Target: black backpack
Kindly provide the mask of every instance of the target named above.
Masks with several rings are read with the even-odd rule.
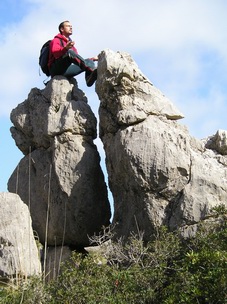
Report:
[[[45,76],[50,76],[49,67],[48,69],[49,52],[49,48],[51,40],[47,40],[49,41],[45,42],[40,51],[39,62],[39,66],[40,66],[43,73],[47,75]],[[62,39],[59,38],[62,46],[64,46],[63,43]]]

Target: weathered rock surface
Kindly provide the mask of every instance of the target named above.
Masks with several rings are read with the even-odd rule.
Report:
[[[30,214],[27,205],[23,203],[17,194],[9,193],[0,193],[0,269],[0,279],[5,278],[3,279],[19,276],[28,276],[41,274],[41,267],[39,255],[33,233]]]
[[[141,72],[129,54],[121,52],[116,53],[110,50],[105,50],[99,55],[98,78],[96,85],[96,91],[101,102],[99,110],[100,118],[100,136],[103,142],[106,155],[106,161],[110,188],[114,199],[114,215],[113,224],[117,224],[116,229],[118,236],[128,236],[131,231],[141,230],[145,232],[145,238],[150,239],[155,226],[165,223],[171,230],[181,226],[194,224],[205,217],[213,206],[221,204],[227,204],[227,161],[226,156],[217,153],[225,154],[226,143],[216,135],[212,142],[217,146],[214,150],[207,149],[205,141],[200,141],[192,137],[185,126],[179,124],[176,120],[184,117],[179,110],[157,89],[151,83]]]
[[[193,230],[197,223],[207,217],[211,208],[221,204],[227,204],[227,131],[221,130],[204,140],[199,140],[191,136],[186,127],[177,121],[184,116],[141,72],[129,54],[104,50],[99,56],[96,90],[100,100],[100,136],[104,145],[109,183],[114,199],[114,215],[113,224],[116,228],[117,236],[129,236],[132,231],[142,230],[146,240],[150,239],[157,225],[165,224],[171,229],[179,228],[183,231]],[[14,125],[11,131],[18,147],[25,155],[12,175],[8,184],[9,191],[18,193],[22,199],[30,208],[34,226],[43,244],[46,239],[49,245],[88,246],[88,235],[92,235],[104,226],[109,224],[110,211],[106,187],[100,165],[100,158],[96,147],[93,142],[96,137],[96,119],[89,106],[83,92],[79,90],[75,81],[69,82],[65,77],[54,77],[44,90],[32,89],[27,99],[11,112],[11,119]]]
[[[212,149],[222,155],[227,155],[227,131],[225,130],[218,130],[215,135],[214,135],[210,137],[206,140],[205,139],[205,144],[206,148],[211,149]]]
[[[114,53],[112,50],[107,50],[102,52],[99,61],[98,70],[97,93],[101,102],[100,113],[100,135],[108,133],[116,133],[121,125],[122,127],[139,123],[145,120],[150,115],[161,115],[166,117],[171,120],[179,119],[184,117],[182,113],[174,106],[170,100],[166,97],[156,88],[150,82],[141,72],[136,64],[132,59],[129,54],[121,52]]]
[[[44,90],[32,89],[27,100],[17,106],[11,113],[11,119],[14,125],[11,129],[11,133],[18,147],[25,155],[18,165],[8,182],[8,191],[17,192],[21,198],[30,208],[34,228],[37,232],[42,244],[47,240],[48,245],[65,245],[81,246],[88,245],[88,235],[92,235],[104,226],[109,224],[110,214],[110,208],[107,196],[107,190],[100,164],[100,157],[93,141],[96,136],[96,119],[82,91],[78,89],[76,79],[69,82],[66,78],[58,76],[51,80]]]

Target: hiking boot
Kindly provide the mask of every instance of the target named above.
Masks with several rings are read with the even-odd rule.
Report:
[[[97,79],[97,69],[94,70],[88,74],[87,72],[89,71],[86,71],[86,73],[85,77],[86,83],[88,87],[91,87]]]

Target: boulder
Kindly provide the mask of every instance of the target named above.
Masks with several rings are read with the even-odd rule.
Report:
[[[99,134],[104,146],[109,185],[113,195],[114,205],[113,225],[118,237],[128,237],[131,232],[143,231],[145,240],[150,240],[157,226],[166,225],[170,230],[196,227],[197,223],[206,218],[213,207],[227,203],[227,152],[226,145],[227,131],[218,130],[216,134],[204,140],[199,140],[191,136],[187,128],[178,121],[185,117],[178,108],[158,89],[143,74],[129,54],[124,52],[117,52],[107,49],[100,53],[98,64],[98,78],[96,82],[96,91],[100,100],[99,115]],[[32,89],[27,100],[17,106],[11,113],[11,119],[14,125],[11,129],[12,135],[18,147],[25,154],[7,183],[9,191],[17,193],[30,208],[34,228],[37,232],[42,243],[47,242],[48,246],[84,247],[89,245],[89,237],[110,223],[110,208],[107,196],[107,190],[100,164],[99,154],[93,141],[97,136],[96,126],[97,122],[84,94],[77,86],[76,79],[69,80],[60,76],[52,78],[44,90]]]
[[[97,121],[90,107],[87,102],[87,99],[83,92],[78,88],[76,80],[72,78],[70,82],[64,77],[60,76],[55,76],[48,84],[44,90],[36,88],[31,89],[27,99],[11,111],[10,117],[14,127],[11,127],[11,132],[17,146],[26,155],[36,149],[41,148],[48,149],[56,136],[66,133],[77,134],[95,139],[97,137],[97,133],[96,129]]]
[[[12,135],[17,145],[26,156],[19,163],[8,182],[8,189],[11,193],[16,191],[25,203],[30,205],[30,209],[33,222],[33,227],[37,232],[43,245],[46,241],[49,246],[55,245],[82,246],[89,244],[88,235],[92,235],[108,224],[111,216],[104,175],[100,166],[100,157],[96,146],[93,141],[96,137],[96,119],[82,91],[78,89],[76,79],[69,80],[64,77],[58,76],[52,79],[43,90],[32,89],[27,100],[17,106],[11,113],[11,119],[14,125],[11,129]]]
[[[183,115],[164,94],[154,86],[151,83],[142,73],[129,54],[124,52],[118,52],[116,53],[108,49],[100,53],[98,68],[98,79],[96,83],[96,91],[102,104],[99,109],[100,117],[100,136],[102,136],[103,132],[114,133],[121,127],[136,124],[145,120],[150,115],[161,115],[166,117],[171,120],[179,119],[184,117]]]
[[[106,162],[110,188],[112,192],[114,201],[114,215],[113,222],[118,237],[127,236],[132,232],[144,231],[145,240],[151,239],[155,228],[159,225],[165,225],[171,229],[175,229],[183,226],[197,223],[207,215],[212,207],[222,204],[227,204],[227,174],[226,157],[206,148],[204,142],[190,136],[187,128],[177,121],[185,116],[157,89],[153,85],[142,73],[129,54],[122,52],[116,52],[106,49],[99,55],[98,78],[96,85],[96,91],[100,100],[99,114],[100,118],[100,136],[103,142],[106,155]]]
[[[225,130],[218,130],[215,135],[211,136],[204,140],[206,148],[211,149],[218,152],[219,154],[223,155],[227,155],[227,131]]]
[[[30,214],[28,207],[20,198],[17,194],[4,192],[6,193],[0,193],[0,210],[1,208],[0,217],[0,280],[15,277],[27,277],[33,275],[41,275],[41,266],[39,254],[33,232]]]

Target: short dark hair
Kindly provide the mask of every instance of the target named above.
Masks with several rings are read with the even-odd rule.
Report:
[[[61,33],[61,28],[64,27],[64,23],[66,22],[70,22],[67,20],[64,21],[60,23],[58,28],[60,33]]]

